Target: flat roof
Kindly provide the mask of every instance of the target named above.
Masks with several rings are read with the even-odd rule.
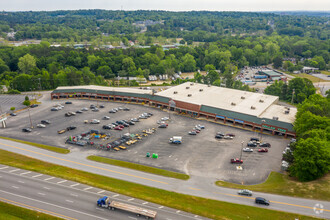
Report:
[[[103,86],[87,85],[83,85],[81,86],[66,86],[58,87],[54,90],[65,90],[80,89],[84,89],[95,90],[95,93],[97,93],[97,91],[110,91],[127,93],[131,93],[146,94],[152,94],[152,90],[148,90],[140,89],[136,87],[129,88],[125,87],[109,87]]]
[[[285,111],[288,109],[284,106],[280,105],[272,105],[267,108],[265,112],[260,115],[261,118],[266,118],[273,119],[273,117],[278,117],[278,120],[281,121],[285,122],[292,123],[295,121],[295,116],[297,112],[297,108],[291,107],[290,106],[290,110],[288,114],[285,114]],[[267,124],[267,121],[266,122]]]
[[[271,105],[277,103],[279,98],[276,96],[266,95],[264,94],[226,88],[221,87],[204,85],[205,84],[193,83],[187,82],[160,92],[156,93],[156,95],[174,99],[175,100],[191,103],[198,105],[204,105],[217,108],[259,117]]]
[[[262,70],[258,72],[261,72],[267,75],[272,77],[273,76],[280,76],[283,74],[274,71],[272,70]]]

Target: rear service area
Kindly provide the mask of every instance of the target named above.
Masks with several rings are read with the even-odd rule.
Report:
[[[200,176],[237,183],[252,184],[263,182],[271,171],[280,171],[281,167],[282,152],[290,141],[282,137],[256,133],[251,131],[224,125],[209,121],[184,116],[173,112],[169,113],[158,108],[135,104],[128,104],[120,102],[109,102],[85,100],[72,100],[72,104],[65,104],[66,100],[57,100],[53,101],[45,101],[41,106],[30,110],[31,123],[28,111],[22,112],[19,116],[8,119],[7,128],[2,130],[2,136],[20,139],[60,147],[68,148],[84,158],[88,155],[95,155],[132,162],[193,175]],[[252,136],[264,143],[270,143],[272,147],[247,146]],[[172,144],[169,139],[175,137],[181,137],[181,144]],[[242,164],[231,163],[231,159],[237,158],[243,160]],[[33,127],[31,132],[22,132],[23,128],[30,127],[30,122]],[[242,148],[253,148],[253,152],[243,152]],[[261,148],[266,148],[269,152],[257,152]],[[223,134],[222,138],[214,138],[218,134]],[[49,124],[40,122],[47,119]],[[37,127],[38,124],[45,124],[45,126]],[[57,110],[50,110],[57,107]],[[91,105],[96,106],[91,109]]]

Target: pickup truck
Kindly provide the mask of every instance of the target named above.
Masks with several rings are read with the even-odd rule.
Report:
[[[174,137],[170,138],[169,142],[173,144],[181,144],[182,142],[182,137],[180,136],[172,136]]]
[[[137,214],[137,216],[145,216],[146,218],[150,218],[155,219],[157,214],[157,212],[143,208],[128,204],[115,201],[111,201],[109,200],[111,199],[106,196],[104,196],[97,201],[97,206],[113,210],[117,209],[133,213]]]

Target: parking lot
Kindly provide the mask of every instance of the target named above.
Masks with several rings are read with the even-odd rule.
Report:
[[[195,119],[171,113],[167,128],[158,128],[157,121],[164,117],[169,117],[169,113],[162,110],[141,105],[137,105],[115,102],[99,102],[87,100],[70,100],[74,104],[65,104],[64,100],[50,102],[49,97],[44,97],[43,104],[36,108],[30,110],[33,127],[32,132],[22,132],[22,128],[31,126],[27,110],[14,117],[9,117],[7,121],[8,128],[1,130],[1,135],[50,145],[69,148],[77,155],[86,156],[92,154],[157,167],[164,169],[186,173],[190,175],[200,176],[238,183],[251,184],[263,182],[271,171],[280,171],[282,152],[289,141],[277,136],[263,134],[262,141],[270,143],[271,147],[267,153],[259,153],[255,147],[254,152],[242,152],[242,171],[236,171],[237,164],[230,163],[231,158],[239,158],[242,146],[246,147],[246,143],[253,137],[259,136],[254,132],[222,125],[207,121]],[[156,128],[155,132],[145,137],[130,146],[123,144],[128,149],[119,151],[98,149],[94,146],[87,145],[83,147],[64,143],[69,136],[75,136],[91,130],[95,129],[110,135],[109,139],[92,139],[96,143],[105,145],[119,138],[129,132],[133,134],[143,134],[142,130]],[[135,118],[145,112],[154,114],[149,119],[142,119],[134,125],[125,128],[121,131],[117,130],[104,130],[102,126],[119,120]],[[236,134],[233,139],[214,139],[217,132]],[[198,124],[206,126],[196,135],[187,134]],[[183,144],[170,144],[169,139],[174,136],[181,136]],[[85,107],[89,110],[69,117],[63,116],[69,111],[75,112]],[[89,106],[93,104],[103,104],[105,108],[99,108],[99,112],[92,112]],[[111,108],[128,107],[131,111],[124,111],[120,110],[116,113],[108,113]],[[44,128],[35,127],[42,120],[48,120],[52,123]],[[53,105],[60,103],[65,107],[58,111],[50,111]],[[77,126],[77,128],[58,135],[59,131],[70,126]],[[89,121],[93,119],[99,119],[101,124],[84,124],[85,119]],[[158,154],[158,158],[146,157],[147,152]],[[105,116],[110,116],[110,120],[101,120]]]

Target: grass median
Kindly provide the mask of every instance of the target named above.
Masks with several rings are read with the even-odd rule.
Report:
[[[20,168],[54,176],[70,180],[122,194],[166,206],[214,219],[283,219],[298,219],[302,220],[309,219],[317,219],[312,217],[266,209],[255,207],[224,202],[193,196],[187,195],[146,186],[104,176],[90,173],[66,167],[45,162],[18,154],[10,152],[4,150],[0,150],[0,163],[6,165]],[[90,204],[91,206],[95,206],[95,204]],[[251,200],[251,204],[253,204],[253,200]]]
[[[1,137],[0,135],[0,139],[3,139],[17,142],[21,143],[26,144],[40,148],[55,152],[57,153],[66,154],[70,153],[70,150],[58,147],[51,146],[37,143],[29,142],[30,141],[25,141],[17,139],[10,138],[6,137]]]
[[[317,180],[308,182],[300,182],[283,174],[275,172],[271,172],[271,173],[265,182],[260,184],[254,185],[245,185],[235,184],[227,182],[221,181],[217,181],[216,185],[223,187],[242,189],[242,188],[247,189],[254,191],[264,192],[268,193],[277,194],[288,196],[299,197],[311,199],[323,200],[330,201],[330,176],[329,174]]]
[[[88,156],[87,159],[94,161],[112,165],[123,167],[140,171],[154,174],[163,176],[168,177],[184,180],[188,180],[189,179],[189,175],[184,174],[176,172],[166,170],[152,167],[123,161],[108,158],[92,155],[94,156]]]
[[[26,208],[19,207],[19,206],[23,205],[21,203],[17,203],[18,206],[17,206],[3,202],[0,201],[0,220],[7,220],[30,219],[50,220],[58,220],[63,219],[54,216],[42,213],[38,211],[31,210]],[[29,206],[27,207],[31,208],[33,207]]]

